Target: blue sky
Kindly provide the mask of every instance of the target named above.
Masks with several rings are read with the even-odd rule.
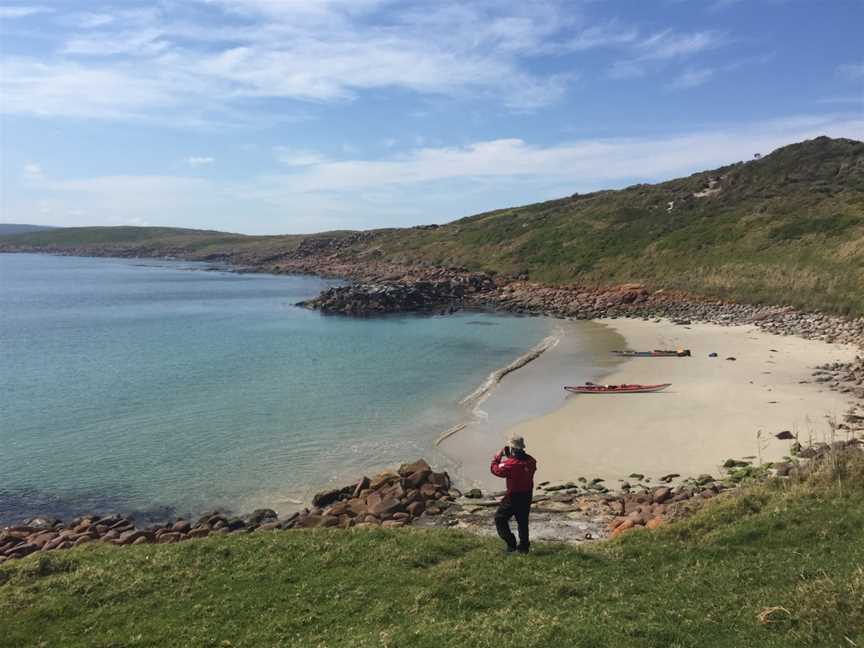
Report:
[[[70,1],[0,4],[0,164],[0,221],[63,225],[170,225],[258,233],[281,233],[409,225],[447,221],[476,212],[593,190],[666,179],[769,152],[778,146],[823,134],[864,139],[864,6],[863,0],[609,0],[421,2],[386,0],[175,0],[109,3]]]

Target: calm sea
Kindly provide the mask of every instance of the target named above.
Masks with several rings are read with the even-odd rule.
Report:
[[[0,254],[0,523],[32,514],[72,515],[87,511],[135,511],[155,517],[193,514],[219,506],[243,513],[264,504],[288,511],[317,488],[419,456],[446,463],[433,449],[434,437],[464,417],[457,403],[493,370],[512,361],[549,334],[552,324],[546,319],[464,313],[446,317],[393,316],[374,319],[326,317],[292,305],[316,294],[329,283],[319,278],[227,273],[193,263]]]

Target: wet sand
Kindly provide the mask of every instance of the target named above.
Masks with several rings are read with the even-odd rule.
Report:
[[[655,479],[670,472],[692,477],[704,473],[720,474],[720,465],[727,458],[761,457],[763,461],[777,460],[788,454],[791,441],[779,441],[773,436],[784,429],[798,434],[802,442],[830,439],[829,418],[839,421],[848,407],[848,398],[811,380],[815,365],[854,359],[856,348],[769,334],[751,326],[726,327],[708,324],[679,325],[618,319],[590,323],[595,329],[566,329],[561,342],[538,360],[507,377],[482,406],[489,419],[471,424],[442,443],[443,451],[461,458],[463,478],[469,483],[496,489],[503,483],[488,474],[488,459],[512,431],[524,435],[529,452],[539,461],[537,481],[602,477],[612,485],[635,471]],[[562,384],[580,384],[588,380],[604,383],[674,383],[664,392],[651,394],[599,395],[563,395]],[[637,358],[617,361],[608,352],[615,347],[639,350],[690,348],[694,356],[687,358]],[[567,366],[580,334],[582,366]],[[594,357],[585,353],[584,344],[591,344]]]
[[[553,324],[553,334],[558,341],[536,359],[514,372],[507,374],[482,401],[466,403],[464,427],[454,430],[449,436],[441,435],[438,449],[454,463],[456,476],[461,486],[477,486],[497,489],[504,483],[489,474],[489,461],[494,453],[502,447],[509,428],[539,418],[564,406],[567,398],[561,386],[569,381],[598,380],[614,371],[623,361],[610,354],[610,350],[622,348],[627,342],[609,326],[595,322],[561,320]]]

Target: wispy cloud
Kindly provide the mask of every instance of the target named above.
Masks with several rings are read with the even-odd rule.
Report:
[[[298,167],[310,166],[324,163],[327,159],[324,155],[316,151],[305,149],[300,149],[283,146],[275,146],[273,149],[274,155],[277,161],[285,166]]]
[[[846,78],[853,79],[864,79],[864,62],[857,62],[839,66],[837,70],[840,75]]]
[[[44,179],[44,173],[42,167],[38,163],[32,162],[26,162],[22,169],[22,177],[27,182],[37,182]]]
[[[191,156],[186,158],[186,162],[190,167],[195,168],[209,165],[213,164],[215,160],[213,157],[205,156]]]
[[[666,68],[672,62],[685,60],[703,52],[720,47],[727,43],[727,37],[719,32],[711,31],[702,31],[682,34],[668,29],[634,41],[633,49],[636,56],[614,62],[608,73],[611,78],[621,80],[641,77]]]
[[[607,49],[622,53],[622,61],[613,68],[613,77],[638,76],[666,61],[682,60],[722,44],[722,35],[712,31],[640,33],[638,27],[613,20],[591,23],[580,7],[559,0],[525,3],[464,3],[446,0],[420,8],[387,0],[330,0],[275,2],[268,0],[197,0],[184,4],[182,12],[171,2],[148,8],[61,14],[54,23],[62,27],[55,51],[38,56],[6,57],[0,87],[5,99],[1,110],[18,114],[115,119],[158,119],[160,112],[191,121],[208,122],[263,98],[316,102],[351,102],[364,92],[398,89],[417,94],[461,100],[493,100],[502,110],[533,111],[561,100],[583,75],[576,59],[562,69],[530,65],[534,57],[578,57],[590,50]]]
[[[47,13],[54,11],[51,8],[43,6],[9,5],[0,6],[0,19],[11,19],[22,18],[38,14]]]
[[[666,30],[653,35],[639,42],[638,49],[644,53],[639,57],[643,60],[662,60],[690,56],[708,49],[715,48],[722,44],[724,40],[723,36],[717,32],[707,31],[688,33],[680,33],[670,30]]]
[[[710,68],[701,68],[699,69],[688,69],[673,80],[668,86],[674,89],[684,89],[696,87],[705,84],[714,74],[714,70]]]
[[[456,2],[442,2],[420,12],[377,0],[303,2],[233,1],[214,0],[186,5],[189,11],[199,10],[216,23],[204,28],[203,21],[186,21],[167,4],[160,9],[116,11],[112,15],[88,13],[64,17],[74,28],[60,35],[58,51],[38,58],[19,57],[6,60],[2,84],[5,111],[32,114],[116,118],[123,115],[136,118],[159,107],[201,113],[249,99],[268,97],[312,101],[351,101],[362,91],[400,88],[420,94],[445,95],[454,97],[495,96],[500,105],[518,110],[537,108],[560,99],[577,72],[545,74],[523,67],[521,57],[554,42],[571,49],[594,47],[616,37],[605,30],[587,30],[568,44],[573,20],[554,3],[517,7],[480,4],[466,7]],[[368,13],[387,5],[386,20],[372,24],[364,19]]]

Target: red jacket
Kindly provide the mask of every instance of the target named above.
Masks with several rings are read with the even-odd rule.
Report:
[[[502,451],[499,451],[492,460],[491,469],[492,474],[498,477],[506,478],[506,487],[508,496],[514,493],[533,492],[533,477],[536,471],[536,460],[525,452],[512,453],[509,457],[504,457],[502,462]]]

